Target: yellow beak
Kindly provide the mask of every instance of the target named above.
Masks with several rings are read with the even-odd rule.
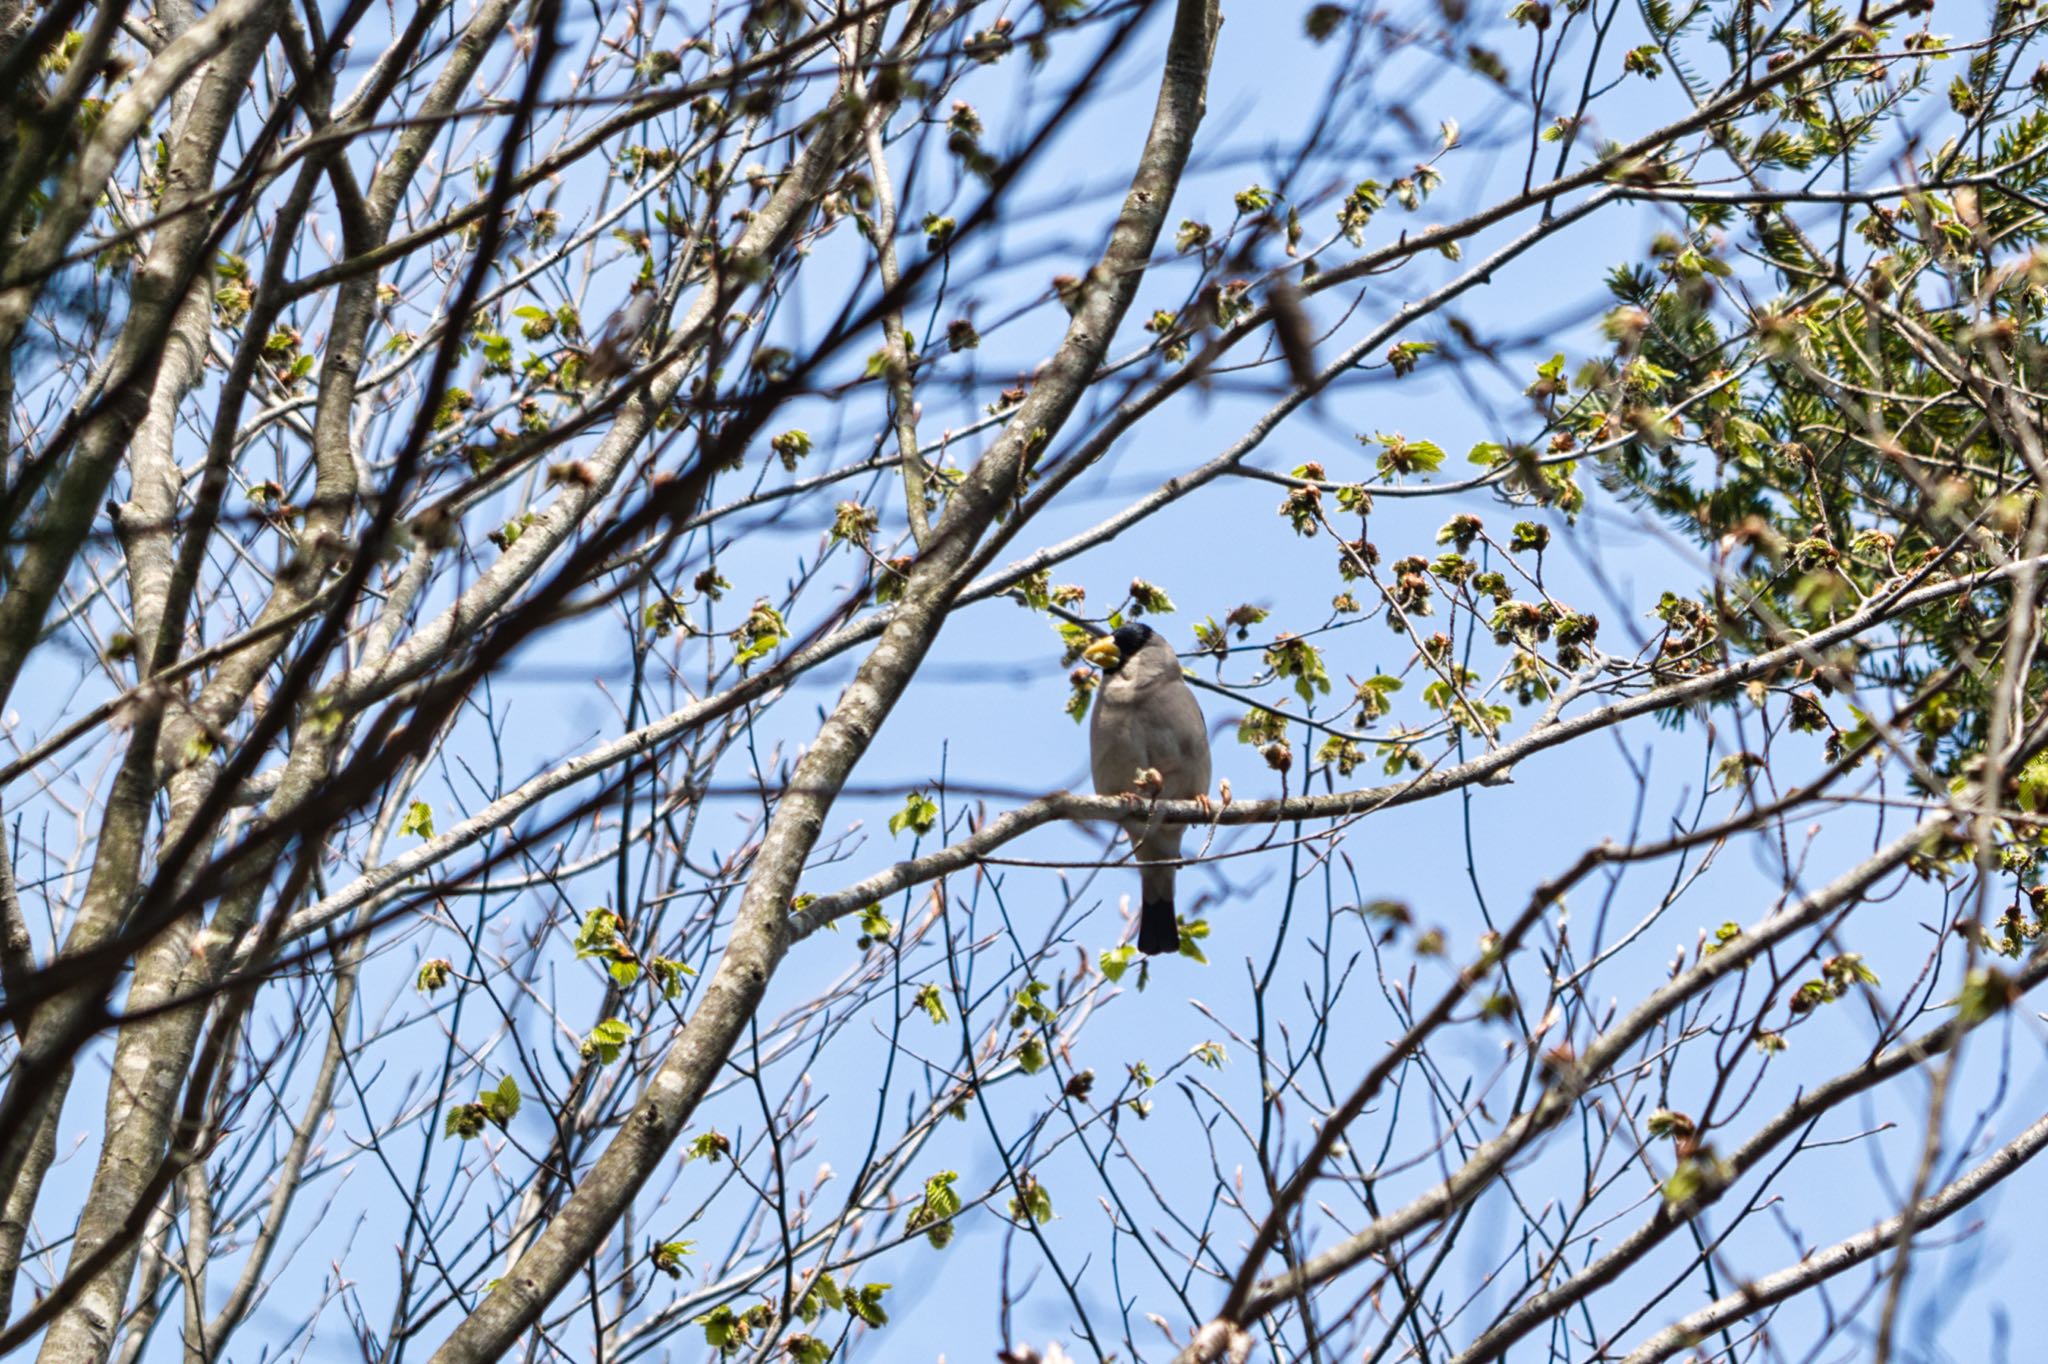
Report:
[[[1112,637],[1104,636],[1091,644],[1083,651],[1082,658],[1085,662],[1100,669],[1106,670],[1115,666],[1121,661],[1122,656]]]

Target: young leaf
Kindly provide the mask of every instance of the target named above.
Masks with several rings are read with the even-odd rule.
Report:
[[[1054,1213],[1048,1190],[1032,1174],[1026,1173],[1019,1178],[1020,1193],[1009,1200],[1009,1211],[1012,1218],[1018,1222],[1030,1221],[1042,1226],[1051,1221]]]
[[[398,828],[400,833],[430,839],[434,836],[433,816],[431,806],[423,801],[412,801]]]
[[[906,799],[904,807],[889,818],[888,827],[892,834],[900,834],[904,828],[910,828],[919,837],[931,831],[939,814],[938,807],[921,792],[913,792]]]
[[[615,1017],[600,1021],[582,1041],[580,1052],[585,1058],[594,1058],[601,1066],[615,1063],[633,1034],[625,1022]]]
[[[885,1283],[869,1283],[857,1290],[846,1294],[846,1305],[849,1312],[870,1327],[879,1327],[887,1324],[888,1316],[882,1305],[882,1296],[892,1285]]]
[[[693,1251],[694,1241],[674,1241],[666,1243],[660,1243],[651,1248],[649,1258],[654,1267],[672,1279],[680,1279],[682,1271],[682,1259]]]
[[[714,1129],[700,1134],[692,1139],[686,1149],[685,1163],[700,1157],[713,1164],[719,1163],[722,1158],[729,1157],[731,1153],[731,1144],[729,1139]]]

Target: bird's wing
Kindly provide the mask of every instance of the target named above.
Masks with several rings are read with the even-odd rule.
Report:
[[[585,376],[596,382],[605,382],[633,368],[632,353],[652,319],[656,300],[651,292],[635,293],[608,321],[599,340],[591,349],[585,363]]]
[[[654,300],[652,294],[637,294],[614,316],[605,336],[608,343],[628,348],[638,340],[645,330],[654,310]]]
[[[1159,768],[1165,781],[1161,795],[1170,799],[1186,799],[1208,793],[1211,768],[1211,756],[1206,723],[1190,687],[1177,675],[1156,686],[1147,711],[1148,729],[1152,732],[1154,757],[1150,765]]]

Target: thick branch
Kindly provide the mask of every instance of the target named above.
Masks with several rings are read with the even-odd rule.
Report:
[[[1214,0],[1180,0],[1151,132],[1098,275],[1100,285],[1078,310],[1045,378],[957,491],[927,553],[913,569],[903,605],[797,768],[794,791],[780,803],[767,829],[726,950],[690,1019],[621,1129],[558,1215],[496,1289],[435,1354],[437,1364],[501,1358],[611,1231],[701,1099],[746,1028],[789,944],[787,907],[798,876],[836,794],[914,675],[939,628],[977,538],[1010,500],[1028,463],[1079,401],[1142,276],[1199,126],[1217,18]]]

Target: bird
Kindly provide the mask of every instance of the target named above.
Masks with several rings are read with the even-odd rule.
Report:
[[[627,300],[605,324],[601,337],[588,353],[584,366],[584,378],[594,384],[605,384],[633,369],[634,352],[653,321],[657,303],[657,294],[651,281],[639,280],[633,285]]]
[[[1102,673],[1091,726],[1091,767],[1096,794],[1122,796],[1134,803],[1143,797],[1207,802],[1212,764],[1206,723],[1170,642],[1147,625],[1132,622],[1089,645],[1081,657]],[[1141,910],[1138,948],[1148,955],[1175,952],[1180,944],[1174,887],[1184,828],[1135,815],[1123,822],[1140,865]]]

